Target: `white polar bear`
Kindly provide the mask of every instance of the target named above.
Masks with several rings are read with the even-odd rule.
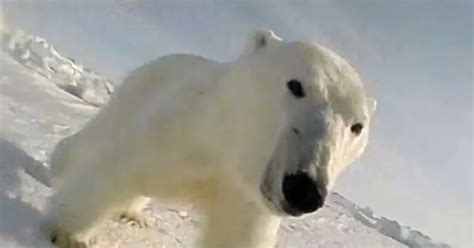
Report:
[[[172,55],[163,57],[142,66],[129,75],[107,105],[82,130],[60,142],[51,158],[51,164],[57,190],[48,203],[47,222],[52,240],[62,247],[85,247],[99,225],[110,217],[121,213],[143,221],[140,211],[147,202],[145,195],[161,201],[184,204],[192,203],[206,220],[198,245],[207,248],[242,248],[273,247],[281,217],[302,215],[313,212],[322,206],[327,193],[341,171],[356,160],[364,151],[368,141],[370,119],[375,109],[375,101],[367,98],[359,76],[344,60],[326,48],[307,42],[285,42],[269,30],[257,31],[251,38],[245,53],[231,63],[218,63],[201,57],[189,55]]]

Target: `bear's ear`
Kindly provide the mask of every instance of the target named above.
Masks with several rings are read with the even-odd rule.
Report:
[[[275,34],[272,30],[268,29],[264,30],[260,30],[253,33],[250,38],[247,44],[245,51],[245,53],[249,53],[257,51],[266,47],[272,46],[282,41],[283,41],[283,39],[275,35]]]
[[[376,99],[370,97],[369,96],[367,100],[369,108],[369,109],[371,116],[375,113],[377,107],[377,103]]]

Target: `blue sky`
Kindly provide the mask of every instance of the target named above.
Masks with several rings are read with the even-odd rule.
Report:
[[[63,53],[75,58],[87,66],[114,80],[119,80],[131,69],[158,56],[176,52],[199,54],[222,61],[228,61],[238,56],[249,32],[257,28],[271,28],[280,36],[289,40],[310,40],[327,46],[349,60],[365,80],[369,93],[378,99],[378,112],[374,123],[372,140],[365,157],[349,170],[338,183],[336,189],[360,204],[370,206],[378,213],[419,229],[436,239],[465,247],[472,242],[473,198],[472,172],[473,94],[473,50],[472,1],[399,1],[390,3],[386,1],[327,1],[316,3],[309,1],[280,2],[270,1],[256,3],[252,1],[154,1],[135,1],[131,4],[105,2],[85,3],[57,1],[4,1],[3,10],[7,22],[45,37]]]

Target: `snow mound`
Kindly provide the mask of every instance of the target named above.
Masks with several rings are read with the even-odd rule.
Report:
[[[353,217],[354,218],[367,227],[377,230],[378,232],[412,248],[447,248],[452,247],[447,244],[433,241],[430,237],[417,230],[414,230],[409,227],[400,225],[397,221],[391,220],[387,218],[374,215],[373,211],[368,207],[362,207],[348,200],[342,196],[334,192],[333,196],[338,203],[350,211]]]
[[[49,79],[62,89],[92,105],[98,106],[108,101],[110,96],[114,90],[114,84],[109,80],[104,79],[99,75],[93,71],[77,63],[74,59],[63,56],[57,52],[57,50],[44,39],[38,36],[27,33],[20,29],[16,29],[11,32],[5,29],[2,32],[2,46],[11,56],[21,64],[39,74]]]

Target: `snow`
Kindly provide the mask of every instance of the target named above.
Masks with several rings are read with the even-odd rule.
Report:
[[[0,118],[1,123],[0,136],[0,241],[1,247],[52,247],[40,229],[40,220],[44,207],[45,201],[52,191],[49,187],[49,172],[47,160],[55,144],[63,137],[81,128],[97,111],[99,106],[107,101],[114,88],[112,83],[73,61],[62,56],[42,38],[18,31],[5,40],[0,55]],[[302,248],[335,247],[447,247],[435,244],[419,232],[400,226],[397,222],[382,218],[374,217],[371,209],[363,208],[333,192],[324,208],[305,218],[289,218],[284,220],[280,229],[278,247],[298,247]],[[99,234],[97,247],[193,247],[192,242],[202,221],[192,209],[161,205],[153,202],[148,211],[154,221],[152,227],[141,229],[128,224],[110,220]]]
[[[28,67],[37,73],[51,79],[61,88],[74,95],[93,105],[98,106],[105,103],[114,89],[110,80],[105,80],[92,70],[86,68],[82,65],[76,64],[74,60],[60,55],[52,45],[48,44],[46,40],[40,37],[26,33],[19,29],[12,32],[4,32],[2,38],[7,39],[8,43],[3,45],[8,48],[6,51],[19,62]]]

